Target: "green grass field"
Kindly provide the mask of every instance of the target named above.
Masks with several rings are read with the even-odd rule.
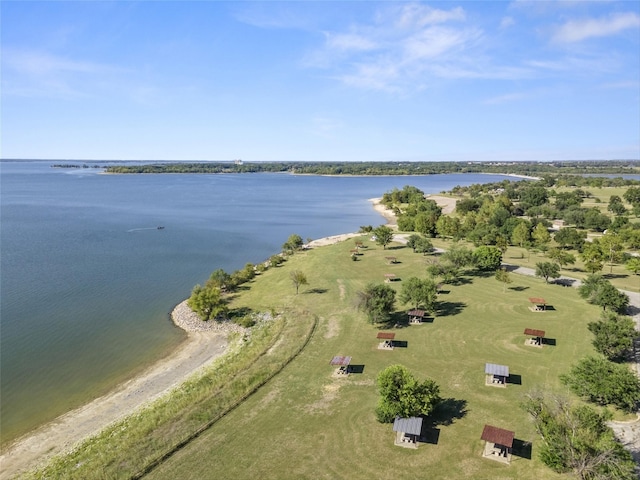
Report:
[[[354,306],[355,293],[369,282],[382,282],[386,273],[395,273],[399,280],[391,283],[399,292],[404,278],[426,275],[425,258],[396,243],[385,250],[363,237],[366,247],[356,263],[349,259],[354,240],[297,254],[280,267],[267,270],[233,299],[232,307],[258,311],[292,309],[311,312],[320,319],[310,343],[295,360],[247,400],[149,474],[149,478],[274,479],[393,479],[416,478],[451,479],[543,479],[568,478],[551,472],[536,456],[540,440],[519,403],[523,394],[533,388],[565,392],[557,377],[583,356],[593,353],[587,323],[599,317],[599,309],[579,298],[575,289],[544,284],[543,280],[513,275],[513,282],[507,290],[491,276],[466,276],[459,286],[446,286],[439,297],[441,311],[432,322],[395,329],[397,340],[406,342],[406,347],[387,351],[377,350],[377,331]],[[378,424],[373,413],[378,398],[374,378],[384,367],[397,363],[407,366],[419,380],[429,376],[439,384],[444,403],[432,420],[429,432],[430,443],[421,444],[417,450],[395,447],[391,424]],[[481,457],[483,446],[480,436],[485,423],[515,431],[516,439],[533,444],[528,456],[526,449],[507,466]],[[515,382],[502,389],[485,386],[484,362],[508,365]],[[335,377],[329,362],[334,355],[350,355],[360,372],[344,378]],[[538,348],[526,346],[523,331],[526,327],[545,330],[555,344]],[[308,276],[309,284],[296,295],[288,274],[298,268]],[[528,297],[544,297],[553,309],[543,313],[530,312]],[[408,305],[397,304],[398,318],[404,320]],[[383,257],[394,255],[400,262],[389,266]]]

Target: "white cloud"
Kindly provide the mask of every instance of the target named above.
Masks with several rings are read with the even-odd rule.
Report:
[[[327,48],[332,49],[348,51],[362,51],[375,49],[378,46],[374,39],[355,33],[347,33],[343,34],[339,33],[326,33],[326,44]]]
[[[395,22],[400,28],[412,28],[421,27],[428,25],[443,23],[451,21],[463,21],[466,17],[465,11],[461,7],[457,7],[450,10],[442,10],[433,8],[426,5],[414,3],[402,6]]]
[[[594,37],[602,37],[614,35],[631,28],[636,28],[640,27],[640,17],[637,13],[628,12],[613,14],[606,18],[577,20],[572,20],[567,22],[558,28],[553,37],[554,41],[565,43],[577,42]]]
[[[504,29],[513,26],[515,23],[514,17],[506,16],[501,19],[500,26],[500,28]]]

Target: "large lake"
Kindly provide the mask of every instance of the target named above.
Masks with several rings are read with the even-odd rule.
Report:
[[[51,169],[52,162],[5,162],[0,162],[1,225],[0,304],[1,308],[0,373],[2,442],[7,441],[103,393],[168,353],[184,339],[184,333],[172,325],[169,314],[174,306],[188,296],[195,283],[203,283],[217,267],[232,272],[248,262],[257,263],[278,252],[289,235],[295,232],[305,239],[356,231],[363,225],[379,225],[385,222],[367,201],[397,187],[413,185],[428,193],[437,193],[461,185],[499,181],[509,177],[497,175],[462,174],[400,177],[332,177],[277,174],[223,174],[105,175],[98,169]]]

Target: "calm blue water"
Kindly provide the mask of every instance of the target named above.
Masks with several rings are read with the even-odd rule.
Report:
[[[305,240],[358,230],[361,225],[378,225],[384,222],[367,200],[394,188],[412,184],[430,194],[464,185],[504,180],[501,175],[446,175],[403,177],[327,177],[272,174],[214,175],[105,175],[94,169],[51,169],[52,162],[0,162],[1,225],[0,302],[1,333],[0,344],[0,376],[2,441],[7,441],[99,395],[171,351],[185,336],[170,321],[168,313],[217,267],[232,272],[248,262],[257,263],[277,252],[290,234],[297,233]]]

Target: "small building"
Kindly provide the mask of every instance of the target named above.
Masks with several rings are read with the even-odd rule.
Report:
[[[385,274],[384,275],[385,279],[385,283],[389,283],[395,281],[396,277],[396,275],[391,273],[387,273]]]
[[[391,350],[394,348],[393,341],[395,337],[395,333],[391,332],[380,332],[376,335],[378,339],[383,340],[378,344],[378,349]]]
[[[423,419],[420,417],[416,417],[404,418],[396,417],[393,426],[393,431],[396,432],[395,445],[410,448],[417,448],[421,433]]]
[[[397,261],[396,257],[392,256],[386,256],[385,259],[386,260],[388,264],[393,264],[397,263]]]
[[[425,311],[423,310],[415,309],[407,312],[409,319],[409,323],[412,324],[418,324],[422,323],[425,315]]]
[[[535,346],[542,347],[544,336],[545,338],[545,331],[535,329],[525,328],[524,334],[532,337],[525,340],[525,345]]]
[[[536,312],[546,311],[546,302],[544,298],[533,297],[529,297],[529,301],[532,305],[529,309]]]
[[[483,451],[483,457],[509,464],[511,460],[513,444],[515,436],[514,432],[489,425],[485,425],[480,439],[485,441],[485,445]]]
[[[486,363],[485,365],[486,385],[495,386],[506,387],[506,383],[509,376],[509,370],[508,366],[501,365],[490,363]]]
[[[352,356],[334,356],[330,362],[330,365],[338,367],[335,372],[336,375],[349,375],[349,366],[351,362]]]

